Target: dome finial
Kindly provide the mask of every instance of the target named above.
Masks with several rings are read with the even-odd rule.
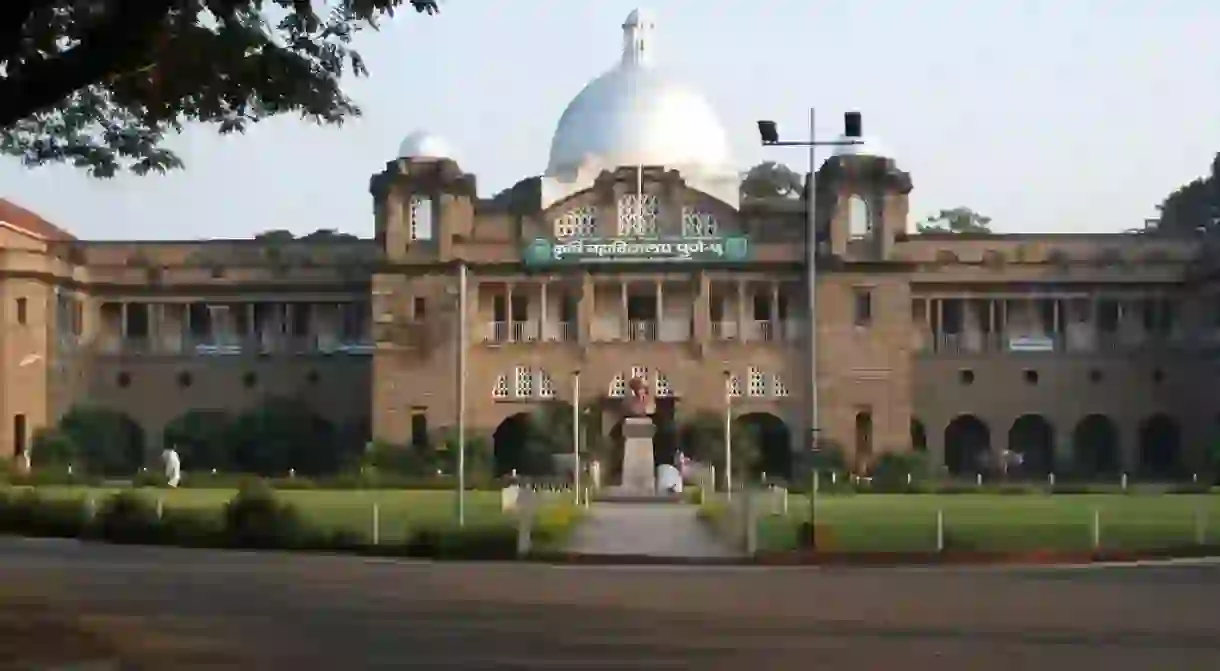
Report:
[[[623,65],[631,66],[650,65],[652,61],[652,54],[655,47],[653,36],[655,29],[655,21],[651,12],[641,9],[635,9],[629,14],[622,27],[623,31],[624,42],[622,59]]]

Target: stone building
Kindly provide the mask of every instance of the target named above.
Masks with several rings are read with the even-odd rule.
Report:
[[[0,417],[1,455],[27,450],[31,435],[78,403],[102,404],[128,413],[155,448],[168,421],[193,408],[241,410],[269,394],[298,395],[335,422],[367,421],[375,437],[404,444],[458,420],[458,348],[466,350],[465,415],[469,430],[490,433],[548,401],[572,401],[574,372],[580,372],[581,406],[623,393],[634,376],[649,383],[663,418],[724,410],[728,395],[736,417],[768,427],[763,466],[781,472],[811,443],[806,201],[800,198],[741,199],[739,174],[717,114],[698,93],[664,76],[653,62],[654,23],[636,11],[625,21],[622,60],[579,93],[559,119],[546,171],[486,200],[441,137],[416,132],[371,183],[376,239],[319,241],[98,242],[78,240],[32,213],[0,200]],[[1220,320],[1217,279],[1197,242],[1136,235],[915,234],[907,210],[913,180],[873,141],[826,158],[816,179],[819,258],[816,317],[820,436],[863,464],[885,452],[920,449],[955,470],[971,472],[983,454],[1020,450],[1030,468],[1146,472],[1165,475],[1196,467],[1206,443],[1220,439],[1220,408],[1213,399]],[[467,332],[459,330],[459,272],[466,267]]]

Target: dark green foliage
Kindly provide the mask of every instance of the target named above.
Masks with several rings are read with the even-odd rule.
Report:
[[[966,207],[957,207],[940,211],[936,214],[917,224],[917,233],[953,233],[957,234],[982,233],[990,233],[991,218],[980,214]]]
[[[260,479],[244,483],[235,496],[226,506],[224,512],[224,535],[227,544],[234,547],[249,548],[295,548],[307,541],[306,529],[297,510],[290,505],[278,500],[272,488]]]
[[[84,470],[103,475],[130,475],[138,470],[145,461],[145,438],[142,429],[130,417],[118,411],[100,407],[75,406],[61,419],[58,429],[61,439],[73,445],[72,452],[79,455],[85,463],[73,465],[75,470]]]
[[[516,556],[516,530],[507,526],[434,526],[411,531],[405,548],[407,555],[414,557],[444,559],[483,559],[488,560],[511,559]]]
[[[794,171],[786,165],[772,161],[766,161],[751,168],[746,174],[741,183],[740,190],[742,199],[793,198],[801,196],[804,191],[804,176]]]
[[[226,470],[231,468],[231,456],[228,449],[229,429],[233,418],[226,412],[218,410],[191,410],[171,421],[164,430],[163,441],[165,446],[172,447],[178,451],[183,463],[189,465],[189,469],[208,471],[213,469]]]
[[[37,537],[75,538],[85,534],[88,520],[87,509],[82,500],[69,500],[49,499],[39,496],[33,489],[20,492],[0,492],[0,533]]]
[[[48,428],[44,427],[35,432],[31,446],[31,464],[37,468],[48,467],[62,467],[66,470],[67,465],[75,463],[83,463],[79,445],[68,435],[57,428]]]
[[[1194,180],[1171,193],[1158,207],[1161,215],[1150,232],[1182,235],[1193,235],[1211,233],[1220,228],[1220,152],[1213,159],[1208,176]]]
[[[125,491],[114,495],[105,500],[98,511],[95,520],[95,527],[98,537],[111,543],[155,543],[161,541],[163,536],[163,528],[154,503],[134,491]]]
[[[220,133],[241,132],[253,123],[288,112],[322,124],[338,124],[361,112],[341,89],[342,77],[366,75],[365,63],[351,47],[353,37],[404,6],[429,14],[437,12],[436,0],[345,0],[339,3],[308,0],[266,2],[251,0],[92,0],[6,0],[0,4],[0,152],[16,156],[29,165],[63,161],[87,169],[95,176],[108,177],[123,169],[142,174],[180,167],[182,161],[162,143],[191,121],[213,125]]]
[[[227,427],[225,438],[229,454],[228,459],[233,470],[266,476],[279,476],[288,474],[290,470],[303,475],[313,475],[336,472],[346,458],[337,448],[335,427],[312,411],[304,402],[294,399],[272,398],[235,418]],[[187,469],[191,468],[190,462],[184,462]]]

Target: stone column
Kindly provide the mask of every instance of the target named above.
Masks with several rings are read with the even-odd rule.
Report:
[[[590,341],[590,328],[595,312],[595,298],[596,286],[590,273],[584,272],[581,277],[579,300],[577,307],[577,317],[576,334],[577,342],[583,345]]]
[[[620,311],[620,325],[622,330],[621,335],[624,339],[630,339],[631,335],[631,326],[629,318],[628,300],[629,294],[628,280],[620,280],[620,296],[621,300]]]
[[[746,282],[743,280],[738,280],[737,285],[737,316],[736,314],[737,322],[738,340],[742,342],[746,341]]]
[[[548,316],[548,286],[549,282],[547,278],[543,278],[539,285],[540,304],[539,309],[539,341],[549,341],[549,336],[547,328]]]
[[[662,333],[662,325],[664,321],[663,284],[663,280],[655,280],[655,293],[656,321],[655,326],[656,332],[655,334],[656,340],[661,341],[664,339]]]
[[[710,277],[707,272],[702,270],[697,273],[695,289],[696,293],[693,310],[693,338],[700,343],[705,343],[709,340],[710,332],[710,302],[711,286]]]
[[[769,315],[769,321],[770,335],[771,339],[776,341],[780,340],[780,320],[778,311],[779,303],[779,283],[775,281],[771,281],[771,291]]]

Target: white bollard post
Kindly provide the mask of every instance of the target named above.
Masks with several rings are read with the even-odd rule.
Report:
[[[164,497],[160,497],[157,501],[156,506],[156,516],[158,520],[163,519],[164,511]]]
[[[757,536],[758,528],[758,521],[755,512],[755,495],[748,487],[742,491],[742,501],[743,513],[745,521],[745,547],[746,555],[751,557],[756,554],[758,538]]]
[[[912,484],[912,474],[908,472],[906,475],[906,483],[908,487]]]
[[[837,472],[835,471],[831,471],[831,475],[832,485],[833,486],[837,484]]]
[[[591,506],[591,489],[588,487],[585,488],[584,502],[584,506],[587,511]]]
[[[1048,483],[1051,488],[1055,487],[1056,480],[1055,476],[1056,475],[1052,472],[1048,474]]]
[[[783,491],[782,500],[782,512],[783,516],[787,517],[789,513],[789,493],[786,487]]]
[[[976,486],[977,486],[981,487],[983,483],[983,477],[981,472],[976,474]]]
[[[1192,483],[1196,485],[1198,484],[1198,473],[1194,473],[1193,475],[1192,473]]]
[[[518,518],[517,555],[521,559],[529,554],[531,547],[532,524],[534,515],[534,505],[535,495],[531,490],[527,489],[522,492],[524,499],[519,509]]]
[[[379,503],[375,502],[372,505],[372,518],[371,522],[372,526],[372,545],[376,546],[379,545],[380,537],[380,526]]]
[[[944,520],[943,509],[938,509],[936,519],[936,551],[939,553],[944,551],[945,547]]]
[[[1094,509],[1092,529],[1092,543],[1094,551],[1101,548],[1101,526],[1100,509]]]
[[[1128,487],[1128,475],[1124,472],[1121,476],[1121,487],[1122,491],[1126,491]]]

